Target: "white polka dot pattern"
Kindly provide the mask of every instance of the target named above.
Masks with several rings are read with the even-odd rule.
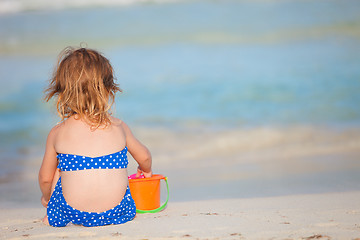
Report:
[[[111,154],[98,157],[90,157],[71,154],[58,153],[57,157],[59,161],[58,168],[62,171],[73,171],[91,169],[112,169],[127,168],[128,163],[127,152],[127,146],[124,149],[118,152]]]
[[[114,224],[121,224],[130,221],[135,217],[136,213],[136,208],[135,203],[131,195],[129,187],[128,186],[122,201],[118,205],[113,208],[103,212],[86,212],[75,209],[68,204],[65,199],[63,195],[61,181],[61,176],[56,185],[53,193],[48,204],[47,211],[48,220],[50,225],[54,227],[63,227],[72,222],[73,224],[82,225],[87,227],[100,226]]]

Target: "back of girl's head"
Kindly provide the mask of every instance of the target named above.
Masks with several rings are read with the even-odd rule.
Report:
[[[62,120],[64,120],[74,115],[84,120],[93,128],[97,128],[102,125],[108,125],[110,122],[110,115],[109,111],[114,101],[116,92],[121,90],[115,82],[113,69],[108,59],[98,52],[94,50],[85,48],[77,48],[67,47],[60,54],[58,60],[53,76],[50,80],[50,84],[46,91],[45,101],[49,101],[52,97],[57,96],[57,110]]]

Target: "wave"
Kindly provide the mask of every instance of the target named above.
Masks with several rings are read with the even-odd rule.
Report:
[[[86,42],[91,46],[102,49],[120,49],[138,47],[152,47],[185,44],[208,46],[232,47],[265,46],[296,44],[311,43],[318,40],[325,44],[336,39],[357,45],[360,38],[360,20],[358,16],[360,6],[357,2],[348,1],[342,8],[338,8],[339,0],[333,0],[329,5],[319,0],[317,8],[321,15],[311,11],[313,5],[300,0],[288,1],[269,0],[259,1],[200,1],[178,0],[73,0],[50,1],[40,0],[0,0],[0,54],[4,55],[19,54],[57,54],[59,50],[66,46]],[[267,1],[274,2],[272,8],[268,8]],[[27,12],[26,14],[10,14],[8,13]],[[304,14],[308,14],[307,21],[303,19]],[[50,10],[71,9],[65,11],[52,11]],[[138,5],[135,7],[121,7],[121,6]],[[43,11],[41,14],[32,11]]]
[[[10,14],[29,11],[35,11],[58,10],[72,8],[100,7],[119,6],[127,6],[137,4],[148,4],[150,3],[155,4],[175,2],[180,0],[60,0],[56,1],[36,0],[0,0],[0,14]]]

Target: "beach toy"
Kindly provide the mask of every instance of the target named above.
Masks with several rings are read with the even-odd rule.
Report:
[[[164,209],[168,203],[169,197],[169,189],[168,185],[167,178],[159,174],[154,174],[151,178],[146,178],[142,175],[138,178],[136,178],[136,174],[133,174],[128,177],[129,179],[129,185],[131,194],[135,202],[136,206],[136,213],[155,213],[160,211]],[[167,189],[167,198],[164,204],[160,206],[160,184],[162,179],[165,180]]]

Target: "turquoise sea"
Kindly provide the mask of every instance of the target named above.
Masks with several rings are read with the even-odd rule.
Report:
[[[0,12],[0,181],[8,182],[11,175],[23,167],[23,156],[41,155],[48,130],[58,121],[53,104],[43,102],[43,91],[55,65],[57,54],[67,46],[78,46],[82,43],[104,53],[113,64],[118,81],[124,92],[117,96],[113,114],[123,119],[131,126],[149,128],[163,127],[180,130],[189,126],[200,126],[212,131],[216,129],[305,126],[324,126],[335,129],[360,128],[360,2],[356,0],[261,0],[221,1],[198,1],[148,2],[123,5],[108,3],[79,6],[75,4],[58,6],[44,1],[43,5],[31,5],[31,1],[18,1],[16,5]],[[5,6],[4,1],[0,1],[0,6]]]

